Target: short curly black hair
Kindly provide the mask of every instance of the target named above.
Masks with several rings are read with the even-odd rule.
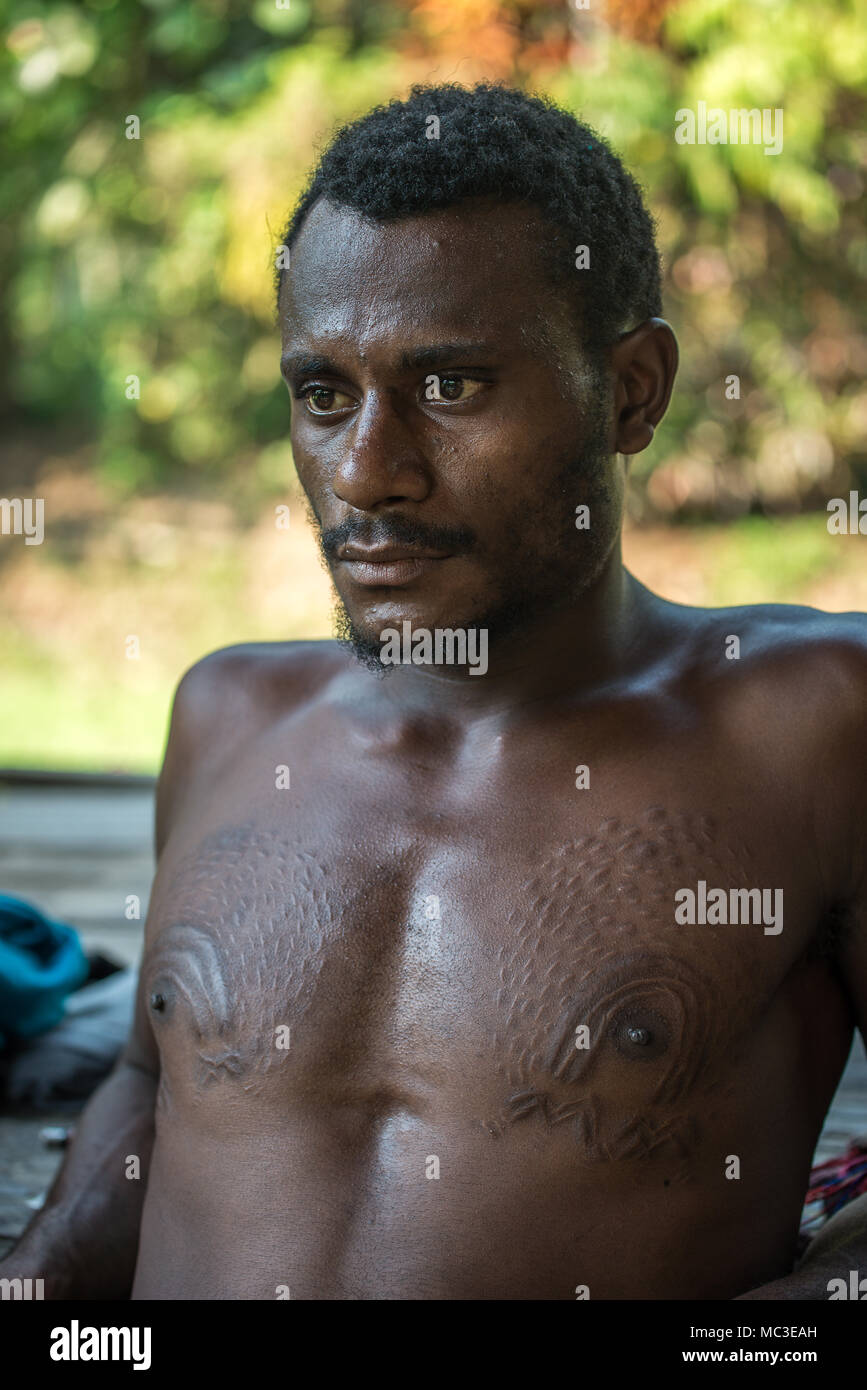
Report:
[[[340,128],[318,162],[280,240],[290,250],[312,205],[321,197],[382,223],[445,208],[473,198],[493,197],[505,203],[532,205],[541,212],[555,233],[545,255],[546,273],[559,290],[576,291],[584,341],[592,350],[611,345],[621,333],[662,312],[660,261],[653,222],[636,181],[598,133],[550,101],[500,84],[481,83],[469,88],[453,84],[413,86],[407,100],[395,100]],[[576,275],[576,247],[589,247],[589,270]],[[431,116],[439,118],[438,138],[430,138]],[[276,291],[278,306],[283,270],[277,268]]]

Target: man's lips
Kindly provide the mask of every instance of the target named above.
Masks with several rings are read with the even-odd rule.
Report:
[[[417,547],[381,547],[367,548],[348,544],[338,550],[338,559],[344,564],[353,582],[363,586],[400,586],[411,582],[425,573],[437,563],[449,557],[448,553],[421,549]]]

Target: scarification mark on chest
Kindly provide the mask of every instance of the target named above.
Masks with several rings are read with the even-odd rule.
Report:
[[[170,922],[158,938],[143,967],[157,1028],[182,1016],[196,1043],[195,1085],[200,1092],[222,1079],[237,1082],[247,1091],[259,1091],[266,1075],[287,1055],[274,1046],[275,1030],[279,1025],[297,1026],[310,1006],[329,940],[340,934],[328,891],[325,866],[310,853],[293,851],[275,835],[257,827],[241,826],[218,831],[182,862],[163,891]],[[155,1009],[152,997],[162,1000]]]
[[[695,875],[695,867],[749,883],[748,849],[720,838],[710,817],[672,814],[654,807],[635,826],[607,820],[595,833],[556,849],[525,883],[505,928],[498,956],[498,1020],[493,1041],[509,1093],[502,1112],[488,1127],[495,1133],[532,1115],[553,1126],[571,1122],[586,1161],[640,1157],[664,1149],[675,1178],[684,1177],[697,1135],[696,1098],[709,1098],[722,1087],[720,1059],[729,1056],[750,1011],[749,969],[732,961],[725,1005],[695,937],[687,940],[673,918],[674,889]],[[576,1028],[585,1026],[587,1047],[576,1047]]]

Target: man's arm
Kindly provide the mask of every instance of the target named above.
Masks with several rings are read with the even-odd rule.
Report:
[[[112,1073],[94,1093],[83,1113],[65,1160],[44,1204],[11,1253],[0,1264],[0,1278],[43,1278],[46,1299],[126,1299],[130,1294],[137,1255],[138,1236],[154,1134],[154,1113],[159,1075],[159,1055],[147,1015],[140,982],[131,1036]],[[141,1161],[136,1166],[128,1163],[133,1155]],[[137,1169],[138,1177],[126,1176]]]
[[[834,639],[823,645],[818,652],[824,696],[816,702],[815,720],[825,722],[817,775],[817,851],[830,897],[845,920],[835,959],[839,981],[850,1002],[861,1038],[867,1049],[867,718],[867,618],[860,614],[845,614],[833,621],[840,624]],[[790,1275],[739,1295],[743,1300],[828,1300],[830,1280],[842,1279],[849,1288],[851,1271],[860,1271],[859,1278],[867,1277],[867,1193],[847,1204],[823,1225]]]
[[[115,1067],[88,1102],[62,1166],[43,1206],[10,1254],[0,1264],[0,1278],[43,1278],[48,1299],[128,1299],[134,1278],[141,1218],[154,1135],[154,1114],[160,1063],[140,980],[131,1035]],[[195,751],[196,701],[190,696],[202,683],[193,667],[182,682],[175,697],[168,743],[157,789],[155,837],[157,862],[167,841],[178,783],[189,779],[189,765]],[[139,1177],[127,1177],[129,1157],[137,1155]]]
[[[828,1300],[831,1296],[830,1282],[843,1279],[845,1289],[850,1290],[850,1271],[859,1271],[859,1280],[867,1277],[867,1194],[862,1194],[829,1219],[813,1239],[792,1274],[741,1295],[737,1301],[756,1300]]]
[[[140,984],[131,1036],[112,1073],[95,1092],[84,1111],[65,1160],[43,1206],[9,1256],[0,1265],[2,1278],[44,1278],[46,1298],[121,1299],[129,1297],[136,1262],[139,1227],[154,1133],[154,1108],[159,1075],[159,1056],[142,1001]],[[138,1179],[125,1176],[134,1167],[126,1161],[133,1155],[139,1156]]]
[[[0,1265],[0,1277],[44,1279],[45,1296],[50,1299],[128,1299],[136,1263],[139,1229],[154,1129],[154,1107],[157,1082],[154,1076],[123,1058],[89,1102],[64,1163],[44,1206],[10,1255]],[[128,1156],[140,1156],[140,1178],[126,1178]]]

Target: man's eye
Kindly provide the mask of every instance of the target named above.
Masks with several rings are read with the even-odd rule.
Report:
[[[459,376],[449,376],[441,375],[429,378],[426,393],[427,399],[434,401],[440,400],[452,402],[470,399],[483,389],[484,383],[479,381],[475,381]]]
[[[345,393],[340,392],[333,388],[306,387],[299,394],[301,399],[304,399],[308,409],[313,415],[325,415],[345,409],[352,405],[352,398]]]

